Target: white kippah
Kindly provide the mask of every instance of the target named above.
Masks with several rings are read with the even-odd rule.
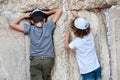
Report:
[[[42,10],[41,10],[37,8],[38,9],[33,10],[32,13],[33,15],[34,12],[41,11],[42,13]]]
[[[75,18],[74,25],[76,28],[84,30],[88,28],[89,24],[90,23],[86,20],[82,18],[77,18],[76,20]]]

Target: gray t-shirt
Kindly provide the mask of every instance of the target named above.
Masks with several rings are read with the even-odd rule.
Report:
[[[55,24],[51,18],[50,20],[49,20],[40,27],[37,27],[33,25],[25,24],[24,25],[24,33],[29,35],[30,37],[30,56],[41,56],[50,57],[54,57],[54,50],[53,45],[52,34],[54,27],[55,29]]]

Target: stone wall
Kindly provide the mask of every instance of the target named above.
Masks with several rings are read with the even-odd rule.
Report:
[[[110,7],[111,6],[117,4],[117,0],[66,0],[66,8],[69,9],[76,9],[80,10],[83,9],[87,9],[100,8]]]
[[[26,45],[28,43],[24,42],[26,41],[24,34],[15,31],[10,29],[8,23],[8,22],[10,19],[8,17],[0,15],[0,20],[1,18],[0,22],[1,26],[0,24],[0,53],[2,60],[1,58],[1,63],[2,63],[8,75],[9,79],[10,80],[30,80],[28,79],[29,77],[28,78],[29,73],[29,58],[28,60],[29,53],[26,53],[29,51],[25,48],[27,48]],[[6,78],[4,79],[1,80],[8,80]],[[2,79],[0,77],[0,80]],[[4,76],[0,76],[1,77],[2,77]],[[1,67],[0,69],[2,69]],[[5,76],[7,76],[6,74]]]
[[[29,65],[30,61],[29,60],[29,37],[20,32],[18,32],[10,28],[8,24],[13,19],[22,14],[23,11],[30,10],[34,8],[47,8],[51,9],[55,8],[59,8],[59,7],[63,9],[63,14],[62,16],[57,23],[56,26],[53,37],[54,38],[55,50],[56,57],[55,60],[55,64],[54,68],[52,72],[52,80],[81,80],[78,70],[77,61],[76,63],[75,55],[73,51],[67,52],[64,48],[64,32],[69,26],[70,20],[73,19],[72,14],[71,16],[70,10],[74,9],[78,10],[78,14],[79,16],[87,19],[90,23],[94,37],[97,53],[102,69],[102,80],[111,80],[109,79],[116,80],[120,80],[120,69],[119,56],[120,58],[119,51],[119,43],[120,45],[119,38],[120,40],[119,34],[119,30],[120,18],[119,20],[120,14],[120,5],[116,4],[120,4],[120,0],[50,0],[52,1],[46,0],[0,0],[0,29],[0,80],[30,80],[30,76]],[[101,7],[103,10],[104,8],[108,8],[106,13],[108,14],[106,15],[100,11]],[[110,47],[109,48],[108,43],[107,32],[109,29],[110,35],[109,33],[110,38],[110,42],[109,43]],[[113,5],[117,5],[117,6],[110,8]],[[105,27],[108,25],[108,28]],[[23,24],[24,22],[20,23]]]
[[[120,75],[119,77],[120,73],[120,61],[119,63],[120,59],[120,53],[119,55],[120,50],[120,46],[119,48],[120,42],[120,35],[119,37],[120,30],[119,32],[120,28],[120,6],[116,6],[112,7],[112,8],[108,10],[109,16],[109,23],[108,21],[110,28],[110,40],[111,48],[110,52],[111,64],[111,71],[112,77],[111,75],[112,79],[116,80],[120,80]]]

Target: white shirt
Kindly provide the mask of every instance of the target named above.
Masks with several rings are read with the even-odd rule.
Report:
[[[94,40],[91,32],[90,34],[87,34],[89,35],[82,37],[84,38],[78,38],[78,37],[73,40],[69,45],[69,46],[71,49],[75,49],[76,55],[77,60],[80,72],[80,74],[85,74],[90,72],[100,67],[100,65],[98,61],[98,59],[96,53],[95,47],[94,44]]]

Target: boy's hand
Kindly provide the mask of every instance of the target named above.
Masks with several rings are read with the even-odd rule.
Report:
[[[73,10],[72,12],[71,10],[71,14],[76,18],[78,17],[77,11]]]
[[[70,39],[70,31],[68,30],[66,31],[65,32],[65,39],[68,40]]]
[[[69,51],[70,50],[69,46],[70,38],[70,33],[68,29],[66,32],[65,30],[65,46],[64,44],[65,49]]]

